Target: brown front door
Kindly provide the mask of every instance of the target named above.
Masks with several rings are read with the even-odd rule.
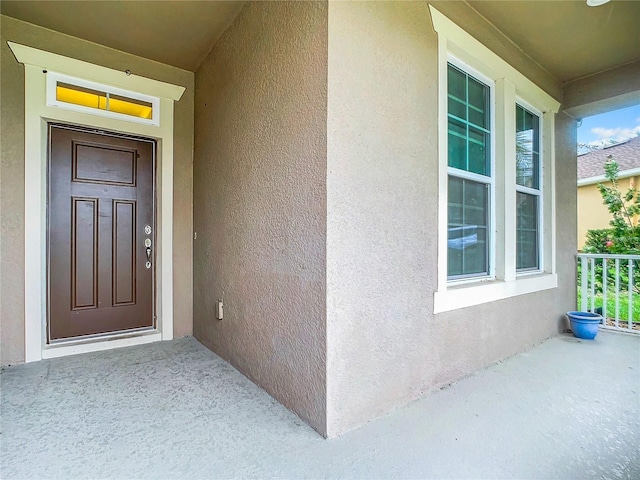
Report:
[[[112,332],[117,332],[153,326],[153,267],[155,246],[154,209],[154,144],[150,141],[93,133],[60,126],[49,125],[48,246],[48,341]]]

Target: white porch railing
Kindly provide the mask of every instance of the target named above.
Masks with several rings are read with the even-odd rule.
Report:
[[[578,254],[578,310],[601,313],[604,319],[601,328],[610,329],[640,334],[640,255]]]

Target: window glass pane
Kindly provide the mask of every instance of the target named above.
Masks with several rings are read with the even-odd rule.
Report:
[[[114,112],[146,119],[152,119],[153,108],[151,103],[127,97],[120,96],[90,89],[76,85],[60,82],[56,83],[56,100],[67,103],[81,106]]]
[[[56,100],[67,103],[99,109],[106,110],[106,93],[90,89],[64,83],[58,82],[56,86]]]
[[[454,116],[459,118],[463,120],[467,120],[466,108],[466,104],[450,96],[449,95],[448,102],[448,113],[450,116]]]
[[[467,137],[466,126],[460,122],[450,118],[448,124],[448,164],[449,166],[465,170],[467,169]]]
[[[484,111],[486,103],[485,93],[487,89],[486,85],[485,85],[471,77],[468,77],[468,100],[470,105],[473,106],[482,111]]]
[[[152,119],[152,105],[151,103],[135,99],[114,95],[110,95],[109,100],[109,111],[115,112],[147,119]]]
[[[462,181],[454,177],[450,177],[448,185],[448,218],[449,224],[461,225],[463,221],[463,202]]]
[[[540,175],[539,166],[539,118],[535,115],[516,104],[516,175],[517,173],[516,184],[536,189],[539,189],[539,179]]]
[[[490,92],[488,86],[478,81],[456,67],[448,64],[448,166],[482,175],[491,176],[490,163],[491,155],[490,146],[489,115],[490,111],[489,104]]]
[[[539,252],[538,211],[539,207],[538,196],[517,192],[517,208],[516,263],[517,270],[534,269],[539,269]]]
[[[488,114],[489,110],[488,106],[489,100],[489,88],[485,85],[470,77],[468,77],[468,87],[469,121],[474,124],[487,129],[488,123]]]
[[[486,184],[449,176],[448,181],[449,196],[448,201],[448,278],[453,279],[468,276],[480,276],[488,274],[489,256],[488,226],[489,188]]]
[[[473,107],[469,106],[469,113],[468,115],[470,124],[482,127],[483,128],[488,128],[487,125],[488,125],[487,114],[485,111],[478,110]]]
[[[467,170],[468,171],[484,175],[490,175],[489,162],[489,135],[482,131],[472,127],[469,127],[469,136],[468,140],[469,144],[469,162]]]
[[[466,74],[457,68],[449,64],[448,67],[448,95],[453,96],[465,103],[467,98],[466,93]]]

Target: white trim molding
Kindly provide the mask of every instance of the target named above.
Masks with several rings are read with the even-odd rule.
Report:
[[[108,341],[85,340],[83,341],[71,341],[53,348],[47,348],[42,350],[42,359],[46,359],[91,352],[108,350],[116,348],[138,345],[160,341],[162,340],[162,334],[156,331],[153,331],[140,334],[124,334],[108,335]]]
[[[434,28],[438,36],[439,107],[438,118],[439,191],[438,203],[438,287],[434,295],[434,314],[557,287],[556,261],[555,186],[554,120],[561,104],[493,52],[429,4]],[[479,80],[493,82],[491,106],[492,116],[492,144],[494,175],[492,232],[490,256],[493,260],[493,273],[487,278],[470,278],[457,281],[447,280],[448,224],[448,193],[447,189],[448,167],[447,66],[449,62],[471,73],[480,72]],[[540,117],[542,138],[540,148],[542,176],[539,189],[544,195],[539,214],[545,223],[540,226],[540,269],[529,272],[516,272],[516,232],[517,222],[516,209],[516,103],[530,108]]]
[[[520,97],[544,111],[558,111],[561,104],[513,67],[436,9],[433,5],[429,5],[434,29],[437,33],[439,41],[443,38],[447,39],[445,52],[463,61],[467,64],[495,81],[500,78],[507,78],[515,85]]]
[[[25,296],[25,361],[30,362],[54,357],[173,338],[173,265],[172,261],[173,241],[173,143],[174,101],[179,100],[185,88],[115,70],[13,43],[8,42],[17,60],[25,65]],[[156,299],[156,328],[152,331],[125,336],[118,334],[48,345],[46,339],[47,302],[46,285],[46,223],[48,127],[50,122],[93,128],[129,135],[142,136],[156,141],[157,228]],[[47,105],[46,90],[47,74],[48,70],[148,96],[157,96],[160,100],[160,116],[158,125],[143,124]]]
[[[518,278],[516,281],[502,281],[498,280],[488,281],[479,284],[452,286],[442,291],[434,292],[434,313],[438,313],[488,303],[507,298],[558,287],[557,274],[533,274]]]
[[[608,182],[609,181],[604,174],[599,176],[589,177],[577,180],[577,185],[578,187]],[[618,179],[624,179],[633,177],[640,176],[640,168],[633,168],[635,169],[630,169],[619,172]]]
[[[171,84],[136,75],[126,71],[120,71],[37,49],[12,42],[7,42],[18,62],[27,65],[53,70],[59,73],[131,91],[143,93],[150,96],[155,96],[177,101],[182,97],[186,87]]]

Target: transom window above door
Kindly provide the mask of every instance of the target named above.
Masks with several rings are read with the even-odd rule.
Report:
[[[155,125],[159,125],[159,113],[160,105],[159,98],[104,85],[52,72],[47,72],[47,105],[108,117],[140,123]]]

